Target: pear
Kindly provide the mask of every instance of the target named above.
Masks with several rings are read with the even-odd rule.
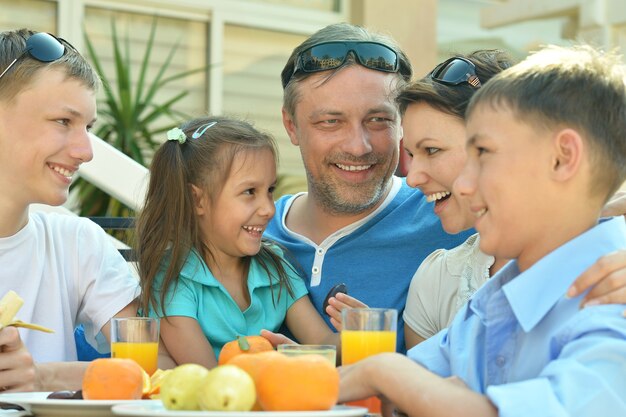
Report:
[[[250,411],[254,406],[256,399],[256,388],[253,380],[248,373],[236,366],[232,365],[221,365],[210,371],[203,381],[198,393],[198,402],[202,410],[213,411]]]
[[[165,375],[161,383],[160,394],[161,400],[165,408],[169,410],[200,410],[197,392],[205,378],[209,373],[209,369],[197,364],[184,364],[175,368]]]

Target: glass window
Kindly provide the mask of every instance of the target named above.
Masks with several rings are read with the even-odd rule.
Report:
[[[10,0],[10,7],[6,5],[0,6],[1,11],[0,16],[0,31],[13,30],[25,27],[37,31],[47,32],[57,34],[57,3],[43,0]]]
[[[85,26],[87,34],[97,52],[99,59],[110,82],[116,83],[111,21],[115,21],[119,40],[122,46],[126,38],[130,40],[129,44],[132,67],[132,83],[136,85],[153,22],[153,15],[132,13],[88,7],[85,12]],[[188,70],[200,68],[207,65],[207,23],[166,17],[158,17],[153,47],[150,57],[146,86],[154,80],[173,47],[176,48],[173,58],[165,74],[165,78]],[[155,103],[163,103],[183,91],[189,91],[187,95],[175,106],[175,110],[185,113],[193,117],[207,113],[207,76],[203,71],[171,82],[160,88],[155,96]],[[163,123],[171,123],[171,118],[163,121]],[[181,115],[176,121],[187,118]],[[100,97],[104,97],[101,90]]]
[[[339,11],[339,0],[245,0],[251,2],[265,4],[271,4],[283,6],[289,6],[313,10],[318,10],[322,11],[335,12]]]
[[[273,134],[280,146],[280,173],[304,175],[299,149],[291,144],[282,124],[281,110],[282,106],[282,88],[280,80],[280,74],[293,48],[305,40],[305,36],[227,25],[225,29],[224,42],[224,58],[223,69],[224,73],[223,106],[224,114],[242,117],[254,122],[257,127]]]

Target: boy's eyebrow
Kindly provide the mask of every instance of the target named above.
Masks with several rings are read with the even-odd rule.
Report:
[[[79,111],[71,107],[67,106],[63,107],[63,110],[69,113],[73,116],[78,118],[82,118],[83,116],[83,114]],[[97,118],[93,118],[89,124],[93,124],[96,122]]]
[[[480,134],[474,134],[467,139],[466,144],[466,148],[468,148],[474,146],[475,146],[477,141],[480,140],[481,136]]]

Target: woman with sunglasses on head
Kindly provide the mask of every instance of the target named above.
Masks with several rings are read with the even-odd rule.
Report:
[[[96,120],[96,92],[100,81],[95,71],[78,52],[66,42],[48,34],[23,29],[0,33],[0,188],[3,192],[0,207],[0,296],[13,289],[25,300],[18,315],[21,320],[37,323],[55,331],[51,334],[11,327],[0,330],[0,386],[5,391],[79,389],[87,362],[78,362],[73,332],[78,323],[84,325],[88,339],[108,347],[109,321],[113,316],[134,316],[139,288],[126,263],[101,229],[91,221],[74,216],[28,211],[34,202],[58,207],[66,201],[71,180],[82,163],[90,161],[93,156],[88,132]]]
[[[397,98],[403,118],[404,137],[403,144],[411,159],[407,180],[408,185],[420,189],[434,205],[433,209],[447,232],[454,234],[473,228],[475,215],[471,212],[468,199],[458,194],[452,186],[465,163],[465,110],[473,94],[492,77],[513,64],[512,59],[502,50],[478,50],[466,56],[457,55],[439,64],[428,76],[407,86]],[[439,249],[425,259],[412,280],[404,313],[406,344],[407,349],[432,336],[449,325],[456,313],[480,286],[506,263],[507,259],[495,259],[479,251],[479,236],[475,233],[461,245],[451,250]],[[618,252],[603,260],[579,279],[579,291],[568,294],[573,297],[606,276],[585,298],[585,302],[626,302],[624,262],[626,254]],[[623,209],[623,201],[615,210]]]
[[[145,204],[137,220],[137,254],[142,291],[141,310],[161,319],[161,338],[176,364],[195,363],[211,368],[216,366],[223,346],[239,336],[258,335],[262,329],[277,331],[283,323],[303,344],[339,344],[339,336],[326,325],[309,300],[304,282],[281,248],[262,236],[275,211],[273,194],[276,184],[277,149],[273,138],[246,122],[224,117],[210,117],[190,121],[168,132],[168,140],[156,151],[150,167],[150,180]]]

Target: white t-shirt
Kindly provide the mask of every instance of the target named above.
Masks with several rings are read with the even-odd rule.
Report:
[[[16,316],[21,320],[38,324],[51,328],[56,332],[52,334],[20,328],[21,337],[36,362],[76,361],[77,356],[73,332],[76,325],[83,323],[87,340],[94,346],[96,335],[107,321],[139,295],[138,282],[132,275],[126,262],[113,246],[105,233],[99,226],[87,219],[61,214],[36,212],[30,214],[28,225],[14,235],[0,240],[0,297],[10,290],[17,292],[26,302]]]
[[[479,248],[479,234],[473,234],[464,243],[450,250],[441,249],[435,251],[426,258],[416,272],[411,282],[403,317],[407,325],[422,338],[427,339],[448,326],[460,308],[465,304],[478,288],[484,284],[489,278],[489,270],[495,259],[481,252]]]

